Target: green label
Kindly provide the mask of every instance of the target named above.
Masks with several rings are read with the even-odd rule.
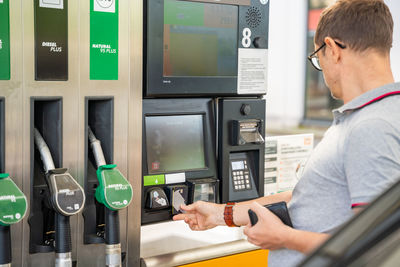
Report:
[[[6,226],[17,223],[23,219],[26,213],[27,207],[27,201],[25,196],[22,192],[13,181],[9,178],[2,178],[0,181],[0,225]]]
[[[0,80],[10,80],[10,39],[9,16],[9,0],[0,0]]]
[[[160,175],[154,175],[144,176],[143,182],[143,186],[159,185],[164,184],[165,184],[165,178],[164,174]]]
[[[118,80],[118,0],[90,0],[90,80]]]

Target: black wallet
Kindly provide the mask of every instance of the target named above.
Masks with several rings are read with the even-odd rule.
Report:
[[[268,204],[270,205],[266,205],[263,207],[267,208],[278,217],[280,218],[283,223],[291,227],[293,227],[288,211],[287,207],[286,202],[277,202],[279,203]],[[250,209],[249,208],[248,212],[251,223],[253,227],[258,221],[258,218],[255,212]]]

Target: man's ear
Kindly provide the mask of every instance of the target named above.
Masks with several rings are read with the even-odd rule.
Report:
[[[325,37],[324,41],[328,49],[326,49],[325,53],[330,53],[330,55],[335,63],[338,63],[341,58],[341,54],[342,52],[340,48],[331,37]]]

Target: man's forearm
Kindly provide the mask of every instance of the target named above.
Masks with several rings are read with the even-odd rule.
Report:
[[[234,214],[233,212],[234,219],[234,223],[237,225],[247,225],[249,222],[248,210],[250,207],[251,203],[255,201],[261,205],[265,205],[269,204],[283,201],[288,202],[290,201],[292,196],[292,192],[290,191],[286,191],[288,192],[284,192],[272,195],[259,198],[258,199],[241,202],[236,204],[234,208]]]
[[[294,229],[292,228],[288,228],[288,232],[285,235],[283,242],[283,246],[291,250],[295,250],[304,253],[309,253],[313,251],[317,247],[328,239],[331,236],[328,234],[311,232]]]

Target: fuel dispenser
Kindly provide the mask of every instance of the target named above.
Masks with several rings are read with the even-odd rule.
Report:
[[[27,210],[27,200],[24,194],[12,180],[7,173],[1,173],[0,176],[0,267],[7,267],[11,266],[12,259],[11,246],[11,239],[10,226],[19,222],[24,218]]]
[[[103,152],[100,141],[96,137],[88,125],[88,136],[98,170],[96,172],[99,183],[95,192],[95,198],[98,203],[101,204],[101,208],[96,211],[102,213],[101,209],[104,211],[105,225],[104,237],[106,245],[105,251],[106,255],[106,266],[113,267],[122,267],[119,221],[118,211],[127,207],[131,202],[133,195],[132,187],[128,181],[116,167],[118,166],[114,164],[107,164]]]
[[[54,228],[52,231],[54,235],[55,266],[60,267],[72,267],[72,259],[71,255],[72,245],[71,240],[70,217],[80,212],[83,208],[85,201],[85,195],[82,188],[68,172],[67,168],[55,168],[51,153],[45,141],[39,131],[35,127],[34,132],[34,140],[42,161],[45,174],[45,179],[48,189],[45,205],[48,209],[48,212],[44,214],[51,217],[54,216]],[[47,243],[51,242],[48,238]],[[49,220],[46,221],[50,224]]]
[[[264,154],[265,124],[265,100],[254,98],[243,99],[223,98],[218,101],[219,111],[218,162],[219,170],[219,177],[222,177],[221,198],[222,202],[247,200],[263,196],[264,192]]]

